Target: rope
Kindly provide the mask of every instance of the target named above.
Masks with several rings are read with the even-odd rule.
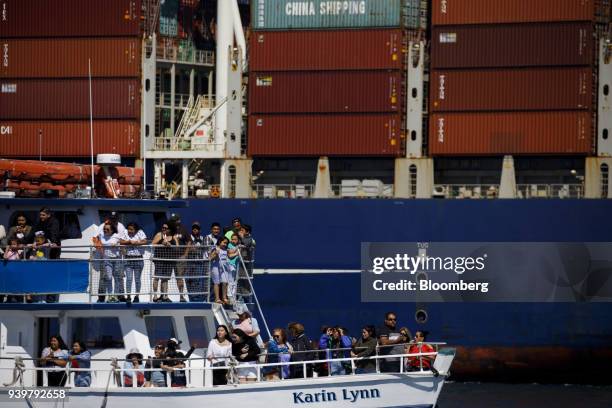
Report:
[[[12,382],[8,383],[3,383],[3,386],[7,387],[11,387],[13,386],[19,381],[20,385],[23,386],[23,375],[25,368],[25,364],[22,357],[18,356],[19,357],[15,357],[15,366],[13,370],[13,377]]]
[[[237,372],[238,361],[237,361],[233,355],[229,359],[227,366],[228,367],[227,374],[227,383],[230,385],[237,385],[240,383]]]
[[[111,365],[112,369],[109,371],[109,375],[108,375],[105,389],[104,396],[101,406],[101,408],[106,408],[106,406],[108,398],[108,394],[110,383],[111,375],[116,374],[119,367],[117,360],[117,358],[112,358],[111,361]]]

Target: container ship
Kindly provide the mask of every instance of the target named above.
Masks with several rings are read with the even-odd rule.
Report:
[[[123,193],[152,198],[189,200],[179,212],[186,222],[227,222],[237,216],[253,226],[258,245],[255,284],[274,326],[300,320],[313,338],[322,324],[343,324],[354,334],[364,323],[381,323],[385,312],[393,309],[406,327],[429,329],[431,340],[444,339],[459,348],[453,369],[456,378],[503,379],[530,381],[599,382],[594,374],[612,363],[612,327],[609,303],[583,301],[572,303],[365,303],[360,300],[360,243],[366,242],[607,242],[610,232],[612,144],[608,137],[612,119],[612,41],[610,0],[360,0],[351,1],[223,0],[138,0],[76,1],[0,0],[2,59],[0,66],[0,158],[86,165],[98,154],[120,154],[123,166],[139,168],[136,180],[122,170],[115,176]],[[60,181],[23,180],[6,171],[2,176],[5,189],[19,197],[72,197],[77,189],[60,189]]]

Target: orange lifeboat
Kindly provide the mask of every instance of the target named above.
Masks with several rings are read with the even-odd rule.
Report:
[[[67,163],[26,160],[16,160],[0,159],[0,179],[9,191],[14,191],[19,197],[38,197],[49,191],[56,191],[59,197],[64,197],[68,194],[73,193],[79,188],[83,188],[91,184],[91,166]],[[125,197],[134,198],[139,196],[144,178],[144,169],[124,167],[108,167],[94,166],[94,174],[99,193],[102,196],[113,198]]]

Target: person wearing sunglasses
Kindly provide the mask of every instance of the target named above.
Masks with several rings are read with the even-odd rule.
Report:
[[[176,247],[178,244],[169,223],[164,223],[159,231],[154,237],[152,243],[154,247],[153,256],[154,271],[153,288],[154,297],[152,302],[170,302],[168,295],[168,282],[174,269],[176,264],[175,257],[175,250],[171,247]],[[161,280],[160,295],[155,297],[157,290]]]
[[[286,331],[282,328],[274,328],[272,335],[272,339],[268,342],[267,347],[268,354],[267,361],[269,363],[276,363],[289,362],[291,358],[291,353],[293,352],[293,348],[288,341]],[[281,378],[286,379],[290,376],[290,365],[283,365],[281,366],[274,366],[266,367],[264,374],[267,380],[277,380]]]
[[[405,353],[409,354],[426,353],[431,353],[435,352],[434,348],[430,345],[425,343],[427,332],[419,330],[415,332],[414,343],[405,346]],[[408,357],[405,362],[406,371],[420,371],[421,369],[426,370],[432,370],[432,364],[435,358],[434,356],[422,356],[418,357]]]
[[[408,342],[410,337],[406,329],[403,333],[397,327],[397,315],[393,312],[386,312],[384,324],[377,330],[378,336],[379,355],[400,355],[404,353],[404,350],[402,344]],[[380,359],[380,372],[400,372],[400,357],[391,357],[391,358]]]

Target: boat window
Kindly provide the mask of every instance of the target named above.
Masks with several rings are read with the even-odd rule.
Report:
[[[77,340],[81,340],[85,342],[87,348],[97,349],[104,348],[124,348],[123,337],[118,317],[101,317],[99,318],[92,317],[88,318],[72,318],[72,341]]]
[[[82,237],[82,234],[79,221],[78,214],[76,211],[52,211],[54,217],[58,220],[60,229],[60,240],[71,239],[78,239]],[[27,224],[33,227],[36,225],[38,219],[39,211],[16,211],[12,213],[9,219],[9,226],[16,226],[18,216],[25,215],[27,220]]]
[[[145,316],[145,323],[151,348],[152,348],[157,344],[166,344],[169,339],[176,336],[172,317],[166,316]]]
[[[118,219],[123,225],[127,227],[127,224],[131,222],[136,222],[143,230],[150,241],[159,229],[167,217],[164,212],[153,212],[131,211],[116,211]],[[112,211],[100,210],[99,215],[101,221],[111,214]]]
[[[200,316],[185,316],[185,324],[188,336],[189,344],[194,346],[197,348],[203,348],[208,347],[208,343],[210,338],[207,321],[204,317]]]

